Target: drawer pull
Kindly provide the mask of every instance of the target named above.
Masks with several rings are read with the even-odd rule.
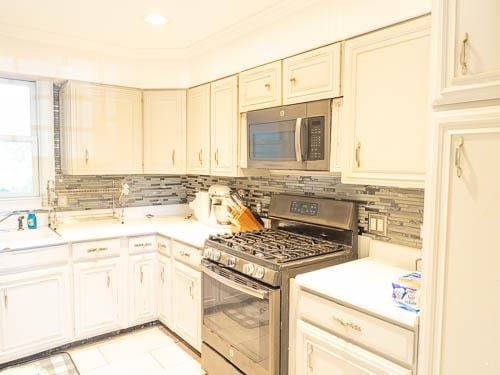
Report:
[[[159,248],[166,249],[167,248],[166,244],[162,243],[159,243],[158,246]]]
[[[87,253],[91,253],[96,252],[99,250],[96,248],[89,248],[87,251]]]
[[[102,247],[98,248],[98,251],[107,251],[108,249],[108,247]]]
[[[190,257],[190,253],[183,250],[181,250],[180,253],[181,256],[189,258]]]
[[[362,332],[362,328],[358,325],[354,323],[350,322],[348,322],[340,318],[333,316],[333,319],[344,327],[349,328],[355,330],[359,332]]]
[[[141,247],[147,247],[152,246],[152,243],[148,242],[149,243],[138,243],[134,244],[134,247],[138,248]]]

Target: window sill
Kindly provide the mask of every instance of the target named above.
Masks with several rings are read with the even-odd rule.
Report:
[[[36,210],[42,208],[42,201],[41,197],[17,197],[13,198],[0,198],[0,211],[25,210]]]

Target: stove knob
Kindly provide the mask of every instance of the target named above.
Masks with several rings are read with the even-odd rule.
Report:
[[[255,268],[253,264],[249,263],[248,263],[243,266],[243,273],[247,274],[248,275],[252,275],[254,271]]]
[[[254,273],[254,276],[260,279],[262,279],[264,277],[265,273],[265,269],[263,267],[257,266]]]
[[[227,266],[231,268],[234,268],[236,265],[236,258],[234,257],[229,257],[227,260]]]
[[[213,249],[211,248],[205,248],[203,253],[203,257],[206,258],[210,259],[212,255]]]
[[[218,250],[213,250],[211,258],[214,261],[219,261],[221,257],[221,252]]]

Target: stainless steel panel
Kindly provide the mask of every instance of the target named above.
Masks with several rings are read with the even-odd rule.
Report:
[[[201,364],[204,371],[209,375],[245,375],[230,363],[222,356],[205,343],[202,344],[201,359]]]

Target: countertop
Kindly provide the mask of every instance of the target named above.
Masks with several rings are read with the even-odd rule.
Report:
[[[215,227],[204,224],[194,219],[185,219],[185,216],[172,215],[172,216],[149,219],[135,219],[127,220],[125,224],[114,222],[69,224],[60,226],[55,234],[50,228],[42,228],[35,230],[27,230],[20,232],[5,233],[0,235],[0,251],[12,251],[36,247],[51,246],[76,242],[121,237],[131,237],[143,235],[159,234],[201,249],[209,235],[228,232],[228,228]]]
[[[401,276],[412,271],[387,264],[376,258],[369,257],[296,276],[296,282],[300,287],[345,305],[376,316],[413,330],[418,326],[418,314],[400,308],[392,301],[392,282],[397,280]]]

